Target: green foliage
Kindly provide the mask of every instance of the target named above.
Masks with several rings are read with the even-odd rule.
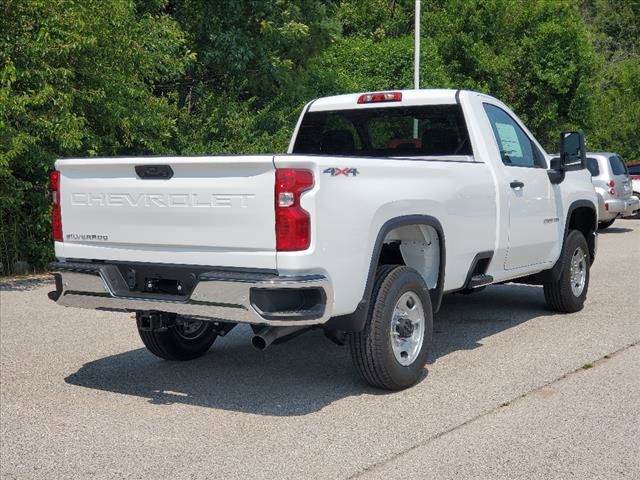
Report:
[[[582,7],[586,21],[591,25],[594,36],[594,43],[597,49],[609,59],[617,60],[632,57],[638,58],[640,54],[640,0],[584,0]]]
[[[559,131],[570,126],[584,126],[590,109],[589,96],[580,94],[588,89],[588,82],[595,63],[595,55],[577,6],[571,2],[552,0],[538,0],[527,2],[516,0],[454,0],[440,3],[429,3],[423,19],[423,28],[433,37],[453,85],[460,88],[467,88],[487,92],[505,101],[517,112],[543,144],[552,151],[556,148]],[[578,95],[581,101],[574,102]]]
[[[173,14],[187,33],[191,48],[198,52],[197,61],[192,64],[183,79],[181,89],[184,109],[180,126],[180,151],[188,154],[223,153],[251,153],[283,151],[288,144],[291,131],[300,109],[316,93],[300,83],[310,59],[327,47],[339,35],[339,26],[335,17],[336,2],[309,0],[270,1],[266,0],[240,0],[236,2],[210,2],[206,0],[189,0],[180,3]]]
[[[350,92],[392,89],[404,89],[413,88],[413,38],[406,36],[384,38],[379,40],[363,37],[344,39],[335,43],[320,56],[309,72],[309,78],[319,95],[329,95]],[[421,71],[421,85],[441,88],[450,86],[451,82],[441,58],[432,41],[426,37],[421,43],[422,54]]]
[[[585,0],[583,6],[584,16],[590,28],[596,50],[603,56],[603,67],[595,71],[593,77],[594,88],[592,92],[594,105],[593,118],[593,127],[590,131],[589,147],[593,149],[612,150],[619,153],[627,160],[640,160],[640,138],[638,134],[640,127],[640,0],[629,0],[622,2],[615,0]]]
[[[412,0],[371,0],[367,1],[357,0],[343,0],[340,4],[340,8],[338,12],[338,17],[345,37],[362,37],[379,39],[390,36],[394,37],[411,34],[413,30],[414,18],[414,4]]]
[[[594,116],[592,134],[589,138],[589,148],[593,150],[612,150],[618,153],[626,160],[640,160],[640,62],[633,59],[627,59],[613,65],[603,74],[595,100]]]
[[[181,154],[238,154],[283,152],[287,148],[291,133],[291,127],[299,114],[299,108],[281,104],[280,97],[257,109],[255,98],[243,101],[219,95],[207,95],[190,115],[184,115],[182,129]]]
[[[186,0],[177,4],[174,15],[187,33],[193,49],[198,52],[198,61],[188,73],[192,85],[204,84],[199,93],[220,92],[235,94],[245,99],[255,97],[256,106],[261,105],[271,97],[294,82],[309,58],[328,45],[339,32],[339,27],[334,17],[335,1],[303,0],[241,0],[230,2],[213,2],[206,0]]]
[[[319,96],[366,90],[412,88],[414,0],[238,0],[230,3],[201,0],[103,0],[95,3],[78,0],[0,0],[0,260],[9,273],[16,260],[27,260],[38,269],[52,259],[46,177],[56,157],[155,154],[263,153],[284,151],[302,105]],[[640,0],[423,0],[421,51],[421,87],[471,88],[495,95],[511,105],[549,150],[554,152],[560,130],[578,128],[586,130],[589,148],[618,151],[628,160],[640,159]]]

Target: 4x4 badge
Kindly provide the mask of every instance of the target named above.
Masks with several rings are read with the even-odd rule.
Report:
[[[348,168],[350,167],[340,168],[332,167],[324,170],[323,173],[325,174],[329,174],[333,177],[342,175],[347,176],[351,175],[355,177],[359,174],[357,168]]]

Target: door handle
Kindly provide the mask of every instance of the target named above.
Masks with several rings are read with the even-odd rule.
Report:
[[[513,189],[521,189],[524,187],[524,183],[521,181],[516,180],[511,182],[510,183],[510,187]]]

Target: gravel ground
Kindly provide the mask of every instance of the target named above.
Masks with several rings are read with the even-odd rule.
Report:
[[[317,330],[261,352],[251,348],[249,328],[238,328],[216,343],[208,355],[193,362],[175,364],[156,359],[143,348],[130,315],[61,308],[45,297],[53,284],[46,278],[22,278],[0,284],[0,478],[369,478],[640,478],[640,293],[640,220],[622,220],[602,233],[585,310],[574,315],[558,315],[547,311],[540,288],[520,285],[493,286],[478,294],[448,296],[435,322],[434,350],[424,379],[415,387],[399,393],[386,393],[369,388],[355,374],[347,350],[331,343]]]

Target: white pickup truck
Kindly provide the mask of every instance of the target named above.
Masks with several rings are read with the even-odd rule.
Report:
[[[543,285],[546,302],[555,311],[574,312],[582,308],[588,289],[590,266],[596,254],[597,200],[585,162],[584,139],[579,131],[560,135],[561,157],[551,158],[515,114],[497,99],[480,93],[458,90],[412,90],[341,95],[314,100],[304,107],[286,155],[58,159],[50,180],[54,201],[52,223],[57,261],[53,266],[57,289],[48,296],[63,306],[136,313],[138,330],[146,347],[158,357],[185,361],[205,354],[214,341],[239,323],[250,324],[254,332],[253,343],[258,349],[286,339],[307,328],[322,327],[330,339],[350,346],[356,368],[371,385],[387,389],[403,389],[417,382],[429,356],[434,312],[438,311],[444,294],[472,291],[490,284],[513,282]]]

